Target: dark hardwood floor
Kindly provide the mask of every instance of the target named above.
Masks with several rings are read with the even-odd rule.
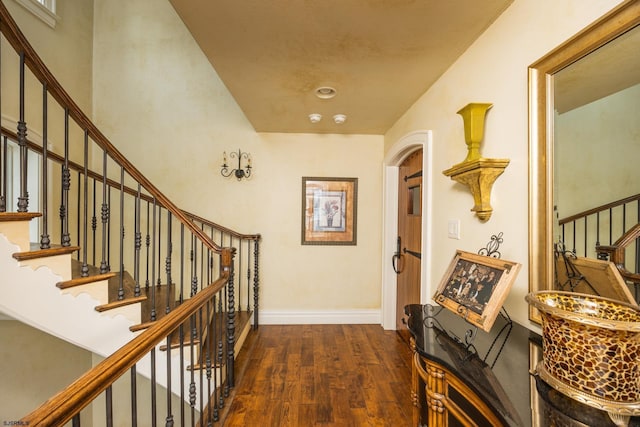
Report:
[[[233,401],[226,409],[225,427],[245,426],[409,426],[411,422],[412,406],[410,398],[411,366],[411,351],[395,331],[384,331],[380,325],[326,325],[274,326],[266,325],[251,333],[237,360],[238,373]]]

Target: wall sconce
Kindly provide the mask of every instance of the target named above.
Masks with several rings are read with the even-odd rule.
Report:
[[[226,150],[223,154],[223,163],[221,171],[221,175],[225,177],[229,177],[233,174],[237,179],[239,181],[245,178],[249,178],[251,174],[251,155],[248,153],[243,153],[240,149],[236,152],[231,152],[229,157],[238,159],[238,164],[237,168],[230,169],[227,163],[227,155]],[[245,160],[244,165],[245,163],[244,169],[242,166],[242,162],[243,158]]]

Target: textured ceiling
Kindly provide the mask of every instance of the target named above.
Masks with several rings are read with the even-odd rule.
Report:
[[[640,27],[636,27],[615,39],[554,75],[554,106],[558,113],[563,113],[631,87],[640,83],[640,56],[638,52],[640,44]]]
[[[275,0],[169,0],[257,132],[269,132],[383,134],[408,109],[510,4],[511,0]],[[314,95],[319,86],[331,86],[338,92],[333,99],[320,99]],[[335,114],[344,114],[348,117],[342,125],[335,124],[332,118]],[[313,112],[324,116],[320,122],[312,124],[308,117]]]

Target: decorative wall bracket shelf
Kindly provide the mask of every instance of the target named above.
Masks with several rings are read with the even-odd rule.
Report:
[[[476,215],[483,221],[487,221],[490,217],[493,210],[490,204],[491,193],[492,187],[497,177],[501,175],[506,167],[509,163],[509,159],[489,159],[481,158],[473,161],[460,163],[447,170],[443,171],[444,175],[448,176],[453,180],[468,186],[474,198],[474,206],[471,210],[476,212]]]
[[[462,116],[464,123],[465,142],[468,149],[467,156],[464,161],[444,171],[443,174],[458,182],[468,186],[473,196],[475,204],[472,209],[482,221],[487,221],[490,217],[493,210],[490,204],[492,186],[497,178],[502,174],[509,163],[509,159],[488,159],[481,157],[480,148],[484,132],[484,124],[486,112],[493,106],[489,103],[470,103],[456,113]]]

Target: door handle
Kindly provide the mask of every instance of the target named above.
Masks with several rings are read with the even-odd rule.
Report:
[[[397,248],[392,258],[392,264],[394,271],[396,274],[400,274],[403,270],[404,264],[402,261],[403,260],[403,256],[401,252],[401,238],[399,235],[397,238]]]

